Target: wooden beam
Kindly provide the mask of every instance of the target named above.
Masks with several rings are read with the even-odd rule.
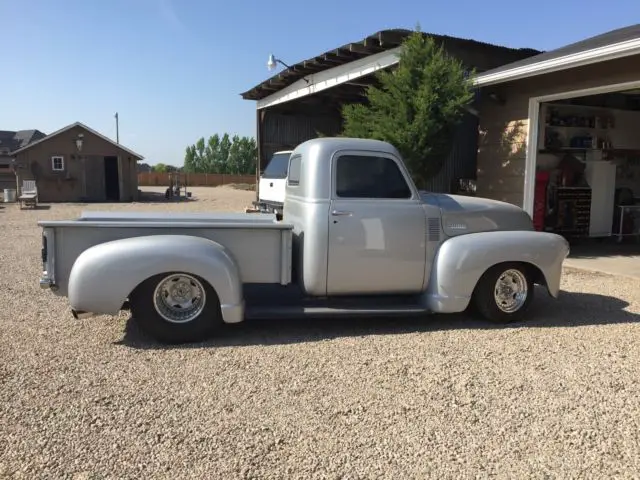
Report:
[[[377,37],[368,37],[364,39],[364,46],[368,48],[368,49],[375,48],[380,48],[380,43]]]
[[[353,44],[349,44],[349,50],[352,52],[358,53],[360,54],[367,55],[371,54],[371,51],[363,45],[352,43]]]
[[[355,54],[355,52],[347,50],[341,47],[331,51],[331,55],[332,54],[339,58],[352,59],[362,58],[359,55]]]
[[[407,35],[399,32],[378,32],[378,41],[381,47],[394,47],[402,44]]]
[[[262,110],[257,110],[256,121],[256,134],[257,154],[256,173],[255,171],[256,179],[255,200],[258,201],[259,199],[259,193],[258,191],[263,152],[263,145],[262,126],[266,112],[264,109]]]
[[[309,70],[313,72],[321,71],[325,69],[321,66],[314,60],[308,60],[303,62],[303,68]]]
[[[339,59],[339,58],[328,56],[330,55],[323,55],[322,57],[322,61],[331,64],[332,66],[341,65],[345,63],[345,61]]]

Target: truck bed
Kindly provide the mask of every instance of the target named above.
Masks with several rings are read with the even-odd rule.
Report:
[[[57,287],[56,294],[66,295],[68,278],[76,258],[85,250],[96,245],[115,240],[133,237],[161,235],[190,235],[209,239],[226,247],[237,262],[243,283],[271,283],[286,284],[291,281],[291,267],[292,225],[275,221],[275,215],[237,214],[170,214],[138,212],[85,212],[77,220],[39,221],[39,225],[43,227],[47,245],[47,256],[52,259],[53,271],[49,273],[53,278]]]
[[[111,211],[86,211],[81,213],[77,221],[93,221],[112,222],[116,221],[137,222],[154,222],[161,221],[178,222],[182,223],[187,222],[202,222],[219,224],[226,223],[249,225],[260,223],[273,223],[277,221],[276,214],[256,214],[234,213],[174,213],[152,212],[133,212]]]

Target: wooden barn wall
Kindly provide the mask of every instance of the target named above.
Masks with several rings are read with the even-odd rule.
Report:
[[[476,179],[476,164],[478,144],[478,117],[468,113],[463,118],[456,131],[453,148],[438,174],[433,178],[427,188],[428,191],[439,193],[455,193],[455,185],[458,179]]]
[[[341,129],[341,118],[337,115],[329,115],[315,116],[308,114],[284,114],[266,109],[264,117],[261,134],[261,144],[262,142],[260,169],[264,169],[275,151],[286,150],[291,150],[301,143],[317,137],[321,134],[325,136],[337,135]]]

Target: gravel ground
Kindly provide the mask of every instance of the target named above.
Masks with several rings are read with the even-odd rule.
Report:
[[[219,189],[193,189],[198,201],[183,204],[55,205],[48,210],[20,211],[12,205],[0,209],[0,300],[5,306],[0,314],[0,478],[329,478],[467,478],[634,477],[640,472],[639,421],[640,329],[640,282],[578,271],[565,271],[562,298],[556,302],[539,291],[529,322],[500,329],[459,315],[393,320],[252,322],[226,328],[218,339],[202,344],[171,348],[160,346],[143,337],[125,315],[73,321],[65,301],[38,289],[40,234],[37,218],[74,218],[82,209],[240,210],[252,200],[253,192]]]

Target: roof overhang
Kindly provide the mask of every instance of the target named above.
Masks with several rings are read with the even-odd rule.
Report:
[[[476,86],[481,87],[522,79],[569,69],[629,56],[640,54],[640,38],[634,39],[579,52],[509,69],[502,69],[496,72],[488,71],[478,75],[475,79]]]
[[[346,83],[399,63],[400,46],[389,50],[371,55],[363,58],[310,75],[264,98],[257,101],[257,108],[262,109],[317,93],[339,85]]]
[[[72,128],[79,127],[124,151],[137,158],[137,161],[144,159],[141,155],[127,148],[103,135],[80,122],[75,122],[52,133],[44,137],[17,150],[14,151],[9,155],[14,156],[27,150],[36,145],[40,144],[49,140],[53,137],[59,135],[72,129]]]

